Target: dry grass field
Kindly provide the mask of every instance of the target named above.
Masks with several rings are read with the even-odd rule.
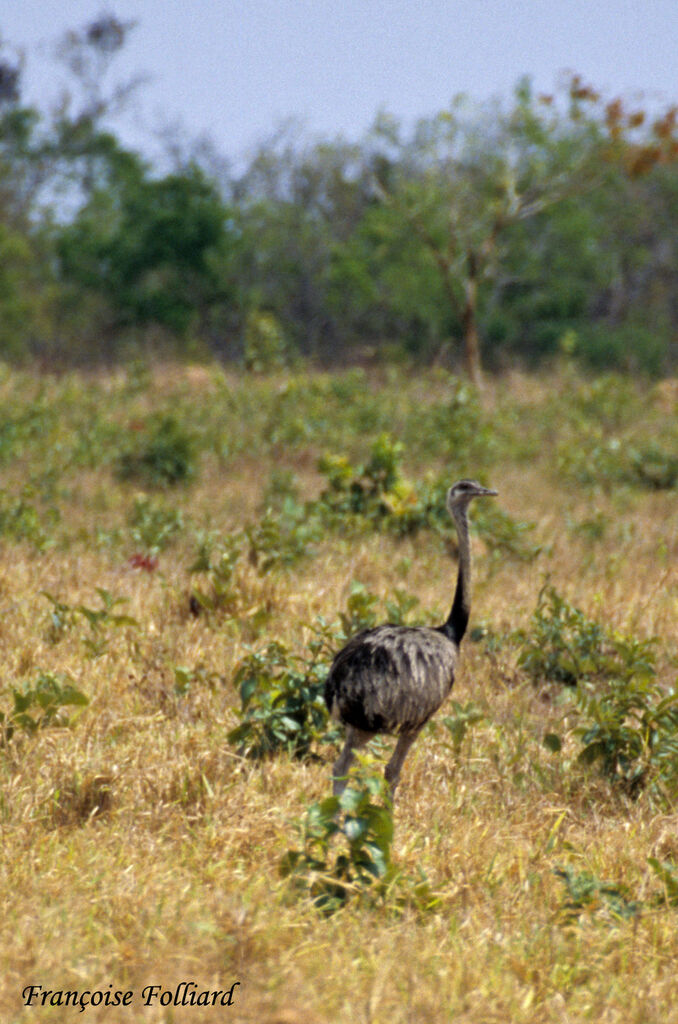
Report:
[[[570,687],[527,671],[522,657],[545,584],[611,637],[645,641],[655,636],[653,685],[669,694],[678,678],[678,393],[673,381],[651,386],[618,377],[587,381],[566,366],[553,378],[510,375],[489,383],[482,404],[449,375],[390,372],[244,377],[210,367],[138,367],[105,375],[45,378],[3,369],[0,378],[0,706],[4,719],[0,752],[1,914],[0,1020],[9,1024],[50,1021],[276,1024],[526,1024],[591,1021],[601,1024],[678,1023],[678,787],[670,767],[657,767],[646,744],[638,785],[581,758],[585,716]],[[308,756],[247,757],[228,735],[239,722],[234,675],[242,659],[278,640],[292,656],[306,657],[318,617],[335,624],[357,582],[377,598],[378,619],[396,590],[416,597],[415,621],[440,622],[450,602],[457,562],[444,527],[398,529],[399,502],[413,504],[412,488],[476,475],[498,490],[497,512],[473,533],[475,571],[472,617],[452,698],[479,714],[456,746],[440,712],[409,753],[395,805],[390,890],[355,892],[335,913],[324,913],[279,870],[311,805],[327,796],[337,747],[317,737]],[[317,461],[326,454],[364,468],[376,438],[385,433],[403,445],[392,514],[332,519],[308,536],[311,506],[328,485]],[[195,1005],[200,992],[231,991],[230,1005]],[[429,890],[425,901],[407,897],[423,871]],[[297,513],[280,533],[284,496]],[[63,1005],[67,992],[87,993],[84,1006]],[[164,1006],[183,981],[187,1004]],[[75,692],[88,698],[86,706],[66,702]]]

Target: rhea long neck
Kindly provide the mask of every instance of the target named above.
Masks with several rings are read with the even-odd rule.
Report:
[[[471,573],[471,553],[468,524],[467,505],[454,508],[453,513],[459,541],[459,560],[456,587],[452,606],[448,617],[441,630],[455,645],[459,645],[466,631],[470,613]]]

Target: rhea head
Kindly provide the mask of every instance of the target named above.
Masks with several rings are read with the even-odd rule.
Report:
[[[472,498],[483,496],[497,496],[497,491],[483,486],[476,481],[466,479],[462,479],[449,488],[447,494],[446,503],[448,510],[452,516],[456,517],[459,513],[465,511]]]

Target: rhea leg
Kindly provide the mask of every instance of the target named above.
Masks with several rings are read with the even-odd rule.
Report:
[[[333,792],[336,797],[342,793],[346,785],[348,772],[354,758],[355,751],[366,745],[374,734],[359,730],[351,726],[347,726],[345,744],[340,755],[333,768]]]
[[[414,731],[401,733],[398,738],[394,751],[385,769],[385,777],[390,786],[391,798],[393,799],[399,779],[401,769],[407,754],[419,733],[418,729]]]

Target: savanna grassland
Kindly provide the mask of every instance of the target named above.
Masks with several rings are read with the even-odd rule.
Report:
[[[2,1021],[216,1021],[321,1024],[332,1022],[678,1022],[678,714],[672,692],[678,676],[678,391],[673,381],[647,384],[624,377],[584,378],[567,365],[551,378],[513,374],[489,381],[482,397],[447,373],[390,371],[240,375],[216,367],[136,366],[104,374],[41,376],[4,369],[0,376],[0,648],[2,893],[0,1015]],[[434,624],[447,613],[456,571],[455,534],[441,510],[445,486],[464,475],[496,487],[499,497],[472,509],[475,572],[472,616],[452,699],[420,736],[406,763],[391,820],[374,780],[387,751],[383,743],[362,766],[352,806],[325,806],[338,741],[324,718],[318,690],[333,646],[360,624],[387,619]],[[133,991],[128,1007],[23,1005],[28,984],[46,991]],[[172,992],[183,980],[209,992],[236,987],[229,1007],[143,1005],[144,986]]]

